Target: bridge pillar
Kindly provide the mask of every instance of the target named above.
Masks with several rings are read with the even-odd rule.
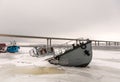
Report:
[[[96,45],[97,45],[95,40],[94,42],[96,47]]]
[[[116,42],[114,42],[114,46],[116,46]]]
[[[107,40],[106,42],[106,47],[107,45]]]
[[[119,46],[119,42],[117,42],[117,46]]]
[[[111,46],[111,42],[109,42],[109,46]]]
[[[111,42],[110,41],[106,41],[106,46],[111,46]]]
[[[46,45],[47,49],[50,47],[51,47],[52,43],[50,38],[47,38],[47,47]]]
[[[99,40],[98,42],[98,46],[100,46]]]
[[[118,45],[119,47],[119,43],[118,41]]]
[[[52,41],[51,40],[53,39],[50,39],[50,48],[52,45]]]
[[[76,45],[80,43],[77,43],[80,41],[76,40]]]

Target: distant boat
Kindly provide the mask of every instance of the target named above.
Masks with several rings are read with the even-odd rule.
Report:
[[[46,47],[36,47],[38,46],[35,47],[29,51],[29,53],[32,57],[36,57],[49,55],[51,54],[52,56],[54,54],[54,50],[53,47],[47,48],[46,50]]]
[[[6,44],[4,43],[0,43],[0,53],[5,53],[6,51]]]
[[[12,44],[11,45],[7,47],[7,52],[14,53],[18,52],[20,48],[20,46],[17,46],[15,41],[14,41],[10,43]]]
[[[20,47],[18,46],[8,46],[7,48],[7,52],[14,53],[19,51]]]
[[[88,40],[86,43],[82,43],[76,46],[73,45],[73,48],[68,50],[61,54],[56,56],[49,59],[47,60],[52,64],[58,65],[69,66],[74,66],[78,67],[76,66],[85,67],[91,62],[92,58],[92,46],[91,41]]]

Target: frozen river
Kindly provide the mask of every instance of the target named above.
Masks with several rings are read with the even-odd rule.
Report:
[[[44,60],[48,57],[39,58],[33,57],[32,57],[26,52],[27,53],[23,53],[21,50],[21,53],[17,53],[13,54],[9,53],[4,53],[0,54],[0,82],[120,82],[120,51],[100,50],[93,50],[93,59],[91,63],[90,63],[88,67],[84,68],[76,67],[71,67],[57,66],[49,64],[47,61]]]

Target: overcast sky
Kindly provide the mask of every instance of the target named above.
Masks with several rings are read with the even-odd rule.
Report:
[[[9,34],[29,35],[33,35],[42,36],[63,37],[76,38],[83,37],[92,39],[111,40],[120,40],[120,0],[0,0],[0,33]]]

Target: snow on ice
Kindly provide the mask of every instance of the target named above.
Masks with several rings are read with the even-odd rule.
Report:
[[[16,54],[10,53],[1,53],[0,56],[0,81],[3,82],[120,82],[120,51],[99,50],[93,50],[93,59],[89,66],[84,68],[78,67],[68,67],[57,65],[53,65],[46,61],[45,59],[49,58],[50,56],[41,57],[37,58],[35,57],[31,57],[28,52],[30,48],[22,48],[19,53],[14,53]]]

